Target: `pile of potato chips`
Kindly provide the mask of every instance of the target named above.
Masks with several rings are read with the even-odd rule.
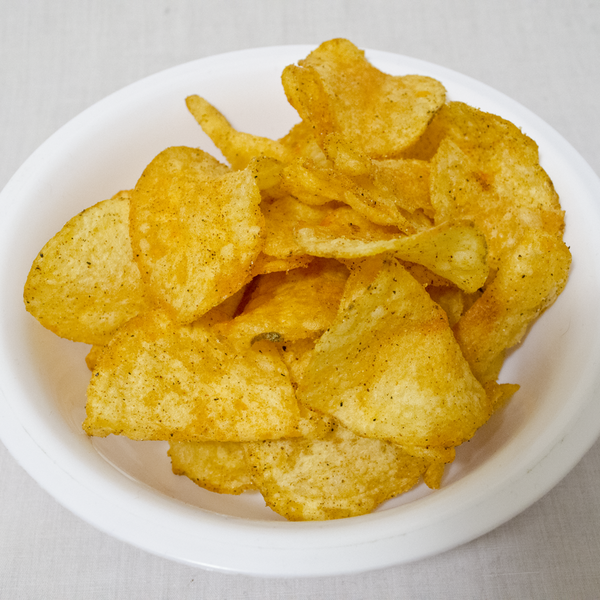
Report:
[[[28,311],[57,335],[93,346],[86,360],[92,372],[83,427],[92,436],[123,435],[135,440],[168,440],[173,470],[211,491],[233,494],[258,489],[271,509],[291,520],[321,520],[361,515],[422,481],[436,489],[457,446],[470,439],[519,386],[496,383],[506,350],[522,339],[530,323],[554,302],[566,284],[571,258],[563,239],[564,215],[552,183],[539,164],[537,145],[510,122],[459,102],[448,102],[441,82],[420,75],[390,76],[376,69],[351,42],[335,38],[283,71],[284,92],[301,119],[283,139],[274,140],[236,131],[219,111],[197,95],[187,98],[187,107],[230,164],[226,165],[195,147],[170,147],[149,163],[133,190],[121,192],[75,216],[46,244],[33,263],[23,294]]]

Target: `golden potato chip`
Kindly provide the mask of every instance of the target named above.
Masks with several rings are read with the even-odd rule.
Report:
[[[367,289],[343,310],[317,343],[298,390],[298,398],[311,408],[333,416],[357,435],[392,441],[400,445],[409,453],[418,455],[443,456],[454,447],[471,438],[475,432],[490,417],[491,405],[482,387],[473,376],[450,329],[445,313],[396,259],[384,260],[381,271]]]
[[[251,173],[260,192],[263,203],[267,203],[274,200],[285,197],[288,193],[283,184],[282,172],[284,168],[284,164],[276,159],[264,156],[259,156],[252,159],[249,163],[247,168]]]
[[[405,261],[400,261],[403,265],[414,278],[426,288],[430,286],[446,287],[453,286],[452,282],[445,278],[433,272],[425,266],[417,263]]]
[[[149,294],[180,323],[189,323],[236,292],[249,280],[253,262],[261,251],[264,220],[259,207],[261,197],[249,170],[232,172],[202,151],[184,147],[173,147],[162,152],[147,166],[131,198],[130,227],[134,254]]]
[[[529,324],[554,301],[566,283],[570,262],[570,252],[561,240],[564,227],[564,215],[552,183],[540,165],[537,145],[513,124],[497,116],[477,110],[462,103],[452,102],[442,108],[432,124],[427,143],[431,148],[437,143],[431,171],[431,200],[436,209],[436,224],[462,218],[472,219],[484,234],[488,243],[490,266],[499,273],[482,295],[456,325],[455,333],[476,376],[483,382],[497,378],[503,362],[504,351],[521,340]],[[517,283],[514,278],[521,275],[528,280]]]
[[[208,441],[202,442],[188,441],[171,442],[168,453],[171,459],[173,474],[186,476],[199,486],[212,492],[238,495],[245,491],[255,489],[251,467],[246,455],[246,447],[253,442],[222,442]],[[315,412],[299,404],[299,415],[297,430],[304,439],[314,439],[326,437],[335,427],[333,419]]]
[[[447,316],[450,327],[454,326],[462,316],[465,310],[465,294],[458,287],[442,286],[428,286],[427,291],[431,298],[439,305],[443,308]]]
[[[307,254],[296,256],[292,256],[285,258],[278,258],[261,252],[252,266],[251,275],[253,278],[260,275],[277,272],[286,272],[296,268],[307,267],[312,261],[314,257]]]
[[[496,275],[480,297],[462,317],[454,327],[454,333],[474,373],[481,382],[497,379],[505,350],[519,342],[524,336],[529,325],[549,306],[553,303],[566,285],[571,261],[570,251],[561,239],[538,229],[529,229],[511,250],[510,254],[506,254]]]
[[[487,249],[484,235],[470,222],[445,223],[410,236],[397,236],[392,239],[368,240],[335,237],[328,228],[320,226],[300,229],[297,233],[298,242],[307,253],[317,256],[344,259],[371,256],[385,252],[393,252],[402,260],[420,264],[457,285],[466,292],[473,292],[483,286],[489,273],[489,268],[486,261]]]
[[[271,139],[238,131],[232,127],[225,117],[213,106],[203,98],[193,95],[186,98],[186,104],[189,110],[203,130],[211,139],[232,167],[237,170],[246,168],[252,159],[259,156],[264,156],[284,161],[288,158],[286,147],[279,142]]]
[[[290,160],[302,157],[318,161],[327,160],[315,138],[314,130],[310,122],[306,121],[300,121],[294,125],[286,135],[282,137],[279,141],[286,149]]]
[[[372,166],[371,185],[378,190],[381,196],[383,190],[392,197],[396,205],[415,222],[420,218],[422,226],[430,226],[433,222],[434,210],[430,201],[430,165],[427,161],[413,160],[389,159],[387,160],[372,160]]]
[[[281,170],[281,186],[292,196],[306,204],[317,206],[333,201],[345,203],[376,225],[395,226],[405,233],[412,233],[432,225],[433,210],[429,197],[429,165],[423,161],[401,160],[374,160],[363,157],[360,161],[360,167],[354,169],[352,173],[342,171],[338,166],[339,161],[337,157],[334,164],[326,160],[318,164],[313,160],[300,159],[294,160]]]
[[[390,226],[377,225],[349,206],[341,206],[329,211],[320,222],[314,225],[306,224],[302,227],[297,227],[296,231],[302,228],[318,226],[322,230],[327,230],[329,237],[336,238],[354,239],[363,241],[388,240],[398,238],[400,233],[398,227]]]
[[[387,254],[383,253],[370,257],[340,261],[346,265],[350,272],[348,279],[346,283],[341,301],[340,300],[339,312],[345,311],[354,304],[356,299],[366,293],[381,270],[385,261],[390,258]]]
[[[213,492],[237,495],[247,490],[254,489],[251,470],[245,455],[244,444],[239,442],[184,442],[171,442],[168,453],[171,459],[173,473],[186,476],[199,486]]]
[[[301,256],[307,253],[298,243],[295,236],[296,229],[310,225],[319,225],[332,210],[331,206],[327,205],[320,207],[307,205],[287,195],[270,203],[262,203],[261,208],[265,218],[265,240],[263,248],[264,253],[273,257],[285,259],[294,256]]]
[[[247,342],[264,337],[273,341],[289,341],[316,336],[326,329],[335,318],[348,274],[346,267],[337,261],[326,259],[314,259],[307,268],[263,275],[258,279],[256,286],[242,312],[232,321],[219,325],[218,330],[229,337],[243,339]]]
[[[289,439],[297,439],[302,438],[306,440],[313,439],[321,439],[329,435],[333,431],[336,424],[333,417],[315,411],[300,402],[298,403],[300,416],[297,429],[299,436]]]
[[[359,437],[340,426],[334,426],[326,436],[321,438],[273,441],[246,444],[248,459],[252,469],[255,484],[262,494],[268,506],[291,521],[336,519],[362,515],[370,512],[383,502],[408,490],[418,483],[420,477],[427,469],[427,461],[410,456],[395,445],[387,442]]]
[[[84,430],[89,434],[103,437],[111,433],[124,435],[132,439],[145,439],[183,441],[255,441],[296,435],[298,420],[298,407],[288,373],[275,347],[263,340],[241,353],[226,338],[218,337],[202,324],[176,325],[159,310],[137,316],[121,328],[99,357],[88,387]]]
[[[319,206],[334,201],[343,202],[345,191],[342,180],[329,163],[317,166],[314,162],[301,158],[292,161],[281,170],[281,185],[291,196],[310,206]],[[352,186],[351,182],[347,185]]]
[[[474,221],[485,235],[488,242],[491,261],[497,262],[503,253],[515,245],[524,229],[533,228],[542,229],[550,234],[562,236],[564,228],[564,214],[551,181],[540,165],[537,145],[513,124],[497,116],[477,110],[462,103],[452,102],[442,109],[439,120],[443,125],[444,137],[433,159],[432,170],[432,202],[436,210],[435,222],[439,223],[452,219],[466,219]]]
[[[90,371],[93,371],[100,355],[103,352],[104,346],[98,345],[93,345],[87,355],[85,360],[87,366]]]
[[[336,133],[353,147],[373,158],[394,158],[421,136],[426,127],[445,100],[445,90],[441,83],[431,78],[418,75],[392,76],[379,71],[366,60],[364,53],[346,39],[335,39],[324,43],[295,66],[291,65],[285,68],[282,77],[283,86],[289,101],[299,113],[302,119],[308,121],[315,127],[317,139],[331,133]]]
[[[310,361],[317,338],[304,338],[297,340],[280,342],[278,346],[281,356],[289,371],[292,383],[296,388],[302,379],[304,372]]]
[[[74,341],[102,345],[108,342],[116,328],[146,308],[147,304],[138,266],[134,261],[129,232],[130,191],[122,191],[109,200],[102,201],[73,217],[42,249],[33,263],[24,288],[24,300],[27,310],[45,327],[60,336]]]
[[[439,489],[441,486],[441,482],[445,467],[445,463],[441,461],[433,461],[428,467],[423,475],[423,481],[429,488],[434,489]]]
[[[232,319],[238,311],[240,306],[244,299],[248,288],[248,286],[244,286],[234,294],[225,299],[222,303],[213,308],[202,316],[199,321],[211,327],[214,323]]]
[[[510,398],[517,392],[520,387],[518,384],[512,384],[504,383],[500,384],[493,380],[489,380],[484,384],[484,388],[493,406],[493,410],[496,411],[504,407]]]

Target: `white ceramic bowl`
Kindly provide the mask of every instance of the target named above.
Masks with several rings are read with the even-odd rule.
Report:
[[[282,69],[306,55],[312,48],[293,46],[251,50],[194,61],[142,80],[101,101],[64,126],[32,155],[2,192],[0,206],[0,435],[5,445],[34,479],[68,509],[103,531],[157,555],[210,569],[266,576],[316,576],[358,572],[415,560],[455,547],[495,528],[532,504],[560,480],[592,445],[600,430],[599,376],[600,352],[600,313],[594,303],[600,295],[600,181],[577,153],[554,130],[514,101],[475,81],[440,67],[389,53],[368,51],[368,58],[381,69],[392,74],[420,73],[438,78],[446,85],[450,99],[462,100],[513,121],[539,143],[542,163],[554,181],[567,215],[566,239],[575,258],[567,290],[533,327],[523,345],[509,355],[501,379],[522,385],[507,409],[495,416],[469,443],[458,449],[456,462],[447,471],[442,489],[432,493],[423,485],[366,516],[323,523],[288,523],[270,511],[256,492],[236,497],[212,494],[171,473],[165,442],[132,442],[123,438],[89,439],[81,430],[89,373],[83,361],[89,347],[62,340],[42,328],[24,309],[21,292],[32,261],[45,242],[74,214],[122,189],[132,188],[147,163],[159,152],[170,145],[191,145],[219,154],[186,110],[184,97],[197,92],[217,106],[238,129],[272,137],[282,137],[298,117],[287,103],[279,80]]]

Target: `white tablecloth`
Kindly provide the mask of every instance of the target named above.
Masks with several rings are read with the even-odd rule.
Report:
[[[76,114],[110,93],[149,74],[192,59],[228,51],[261,46],[320,42],[333,37],[347,37],[359,46],[400,53],[440,64],[478,79],[518,100],[558,130],[600,174],[600,3],[595,0],[506,0],[498,3],[485,0],[369,0],[299,0],[290,3],[283,0],[100,0],[1,0],[0,11],[0,189],[41,142]],[[471,543],[427,560],[367,574],[311,580],[266,580],[209,572],[154,557],[102,534],[64,509],[35,483],[0,444],[0,599],[164,599],[319,598],[352,600],[374,598],[546,599],[600,599],[600,443],[596,443],[574,470],[546,496],[513,520]]]

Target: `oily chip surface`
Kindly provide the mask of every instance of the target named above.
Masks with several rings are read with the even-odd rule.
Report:
[[[491,406],[482,387],[473,376],[450,329],[445,313],[396,259],[386,260],[372,283],[341,312],[331,327],[319,340],[299,387],[298,393],[300,400],[313,409],[332,415],[357,435],[392,441],[415,455],[445,454],[447,449],[452,448],[471,438],[477,429],[486,422],[491,413]]]
[[[243,443],[235,442],[184,442],[170,442],[168,454],[171,459],[173,474],[186,476],[199,486],[212,492],[238,495],[247,490],[255,489],[250,468],[246,459],[246,455]]]
[[[131,199],[130,227],[134,255],[147,289],[157,304],[165,309],[180,323],[190,323],[240,289],[250,278],[252,265],[262,248],[264,220],[259,207],[261,196],[250,171],[229,172],[229,169],[201,150],[184,147],[173,147],[162,152],[148,165],[138,183]]]
[[[255,484],[265,499],[266,504],[279,514],[292,521],[307,520],[321,520],[345,518],[369,513],[383,502],[412,488],[426,470],[428,464],[426,460],[413,457],[404,452],[396,445],[378,440],[359,437],[339,425],[333,425],[327,434],[319,438],[259,442],[246,445],[248,458]]]
[[[324,43],[295,66],[291,65],[284,70],[282,80],[289,101],[299,113],[302,119],[311,122],[321,137],[336,133],[345,142],[372,158],[392,158],[400,155],[403,150],[417,140],[445,100],[445,90],[441,83],[431,78],[418,75],[394,76],[383,73],[368,62],[363,52],[346,39],[335,39]]]
[[[129,235],[130,191],[122,191],[112,198],[98,203],[75,216],[46,244],[33,262],[24,290],[24,299],[27,310],[47,328],[62,337],[79,342],[102,345],[108,342],[117,327],[147,308],[146,296],[138,267],[134,261]]]
[[[152,311],[136,317],[123,326],[96,361],[87,393],[86,418],[83,427],[88,434],[104,437],[109,434],[121,434],[133,439],[187,441],[251,441],[297,435],[298,406],[288,373],[276,349],[266,341],[258,343],[246,351],[239,351],[224,338],[219,338],[204,324],[178,325],[162,312]]]

